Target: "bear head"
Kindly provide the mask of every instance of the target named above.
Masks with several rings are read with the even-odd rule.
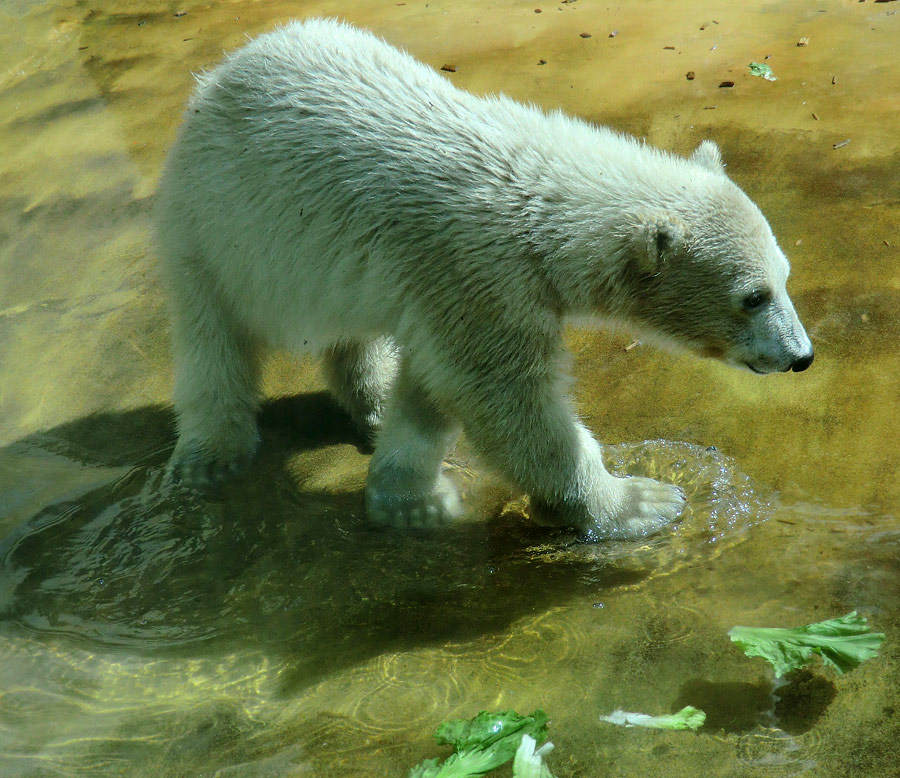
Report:
[[[681,169],[679,176],[663,177],[651,196],[643,200],[627,228],[628,294],[624,295],[625,316],[644,334],[760,374],[791,370],[804,371],[813,361],[813,346],[800,322],[786,288],[790,265],[779,247],[766,220],[755,204],[725,175],[718,147],[705,140]]]

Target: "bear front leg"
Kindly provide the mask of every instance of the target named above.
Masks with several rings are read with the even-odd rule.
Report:
[[[400,373],[393,387],[383,427],[378,436],[374,453],[370,462],[365,495],[367,514],[372,522],[400,527],[432,527],[445,525],[462,514],[462,505],[456,488],[442,472],[442,462],[460,433],[458,425],[441,412],[409,373],[405,366],[401,366]]]
[[[220,302],[204,272],[194,264],[185,262],[174,275],[171,293],[173,311],[173,346],[175,361],[175,382],[174,399],[179,438],[168,466],[168,475],[175,481],[194,488],[218,487],[247,466],[256,453],[259,443],[256,416],[258,400],[258,345],[253,337],[231,317]]]
[[[530,495],[535,519],[542,524],[572,527],[605,539],[636,539],[652,534],[675,520],[683,508],[684,496],[678,487],[642,477],[615,478],[604,466],[601,447],[586,428],[577,421],[568,401],[556,387],[544,381],[533,379],[508,382],[485,396],[485,404],[466,424],[466,434],[487,459]]]

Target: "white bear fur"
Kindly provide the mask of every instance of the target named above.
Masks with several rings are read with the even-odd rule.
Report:
[[[263,346],[315,351],[324,357],[329,385],[362,429],[378,432],[366,490],[367,510],[374,521],[404,525],[439,524],[459,514],[459,497],[440,469],[461,428],[486,461],[531,496],[538,518],[606,537],[641,537],[676,519],[684,499],[677,488],[644,478],[615,478],[603,466],[600,446],[576,417],[567,394],[561,331],[567,316],[626,324],[642,334],[761,372],[784,370],[812,357],[811,347],[784,288],[789,267],[761,213],[725,175],[717,146],[705,140],[690,159],[679,158],[604,128],[499,97],[477,97],[459,90],[433,70],[364,31],[328,19],[289,24],[250,43],[200,78],[160,184],[157,237],[172,296],[179,440],[170,465],[174,475],[192,486],[220,481],[249,461],[257,449],[258,364]],[[744,301],[755,290],[766,299],[750,312]]]

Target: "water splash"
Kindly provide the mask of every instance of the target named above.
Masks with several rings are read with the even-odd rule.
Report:
[[[734,460],[725,456],[713,447],[703,447],[688,443],[657,440],[638,443],[625,443],[604,448],[607,468],[617,476],[635,475],[649,477],[680,486],[688,500],[677,523],[654,536],[638,541],[596,541],[591,537],[560,533],[551,542],[531,546],[531,552],[550,561],[569,559],[593,559],[600,563],[622,562],[626,560],[636,568],[657,573],[668,572],[699,558],[706,558],[739,541],[751,527],[768,519],[774,510],[770,491],[758,486],[742,471]],[[523,504],[510,504],[505,511],[507,515],[528,512]]]

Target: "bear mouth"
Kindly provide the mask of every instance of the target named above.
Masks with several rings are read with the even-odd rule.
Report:
[[[765,375],[769,371],[761,370],[755,367],[750,363],[744,360],[743,364],[754,373],[758,375]]]

